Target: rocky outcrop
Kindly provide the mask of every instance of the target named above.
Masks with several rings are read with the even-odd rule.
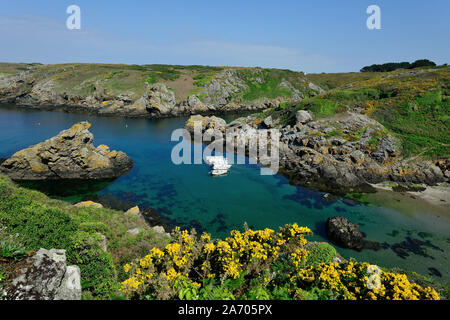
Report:
[[[363,235],[359,229],[358,225],[350,222],[346,218],[338,216],[327,219],[326,226],[326,233],[329,240],[338,245],[344,248],[354,249],[358,251],[362,249],[364,244]]]
[[[1,164],[0,171],[15,180],[80,179],[90,179],[94,180],[103,179],[110,179],[118,177],[126,173],[132,168],[133,164],[132,160],[124,153],[119,151],[111,151],[107,145],[93,146],[93,134],[88,130],[91,125],[87,122],[81,122],[73,126],[69,129],[63,131],[56,136],[41,143],[19,151]]]
[[[84,201],[77,203],[73,206],[80,208],[103,208],[103,206],[102,204],[91,201]]]
[[[54,249],[48,250],[42,248],[32,256],[27,259],[19,271],[17,276],[6,289],[6,298],[14,300],[81,300],[80,269],[76,266],[67,266],[65,250],[60,250]]]
[[[203,132],[215,125],[210,125],[211,119],[216,123],[221,123],[219,127],[221,132],[227,131],[227,138],[235,139],[235,147],[238,140],[257,141],[261,129],[275,128],[280,130],[281,136],[279,146],[280,164],[281,172],[289,178],[292,183],[315,188],[330,192],[343,194],[347,192],[370,191],[374,190],[370,184],[386,181],[394,181],[409,184],[423,183],[431,185],[448,180],[448,165],[446,161],[441,159],[433,163],[429,161],[417,161],[413,162],[401,158],[401,146],[397,141],[381,124],[365,115],[351,112],[342,113],[330,118],[315,120],[307,110],[299,110],[292,117],[291,122],[287,125],[281,126],[279,119],[270,116],[262,119],[254,115],[236,119],[223,128],[224,121],[220,121],[217,117],[192,116],[186,124],[186,128],[191,131],[195,120],[202,122]],[[264,165],[263,159],[256,159]]]
[[[299,110],[298,112],[297,110],[295,117],[296,115],[296,122],[299,124],[304,124],[313,120],[312,116],[308,111],[304,110]]]
[[[297,101],[323,91],[319,86],[309,82],[302,73],[285,70],[271,71],[259,68],[219,68],[206,73],[202,71],[192,74],[180,68],[176,72],[183,73],[186,81],[192,76],[193,83],[187,83],[182,87],[194,85],[195,89],[187,96],[183,90],[182,97],[176,95],[180,93],[170,88],[170,81],[158,79],[156,83],[150,84],[145,80],[148,75],[143,66],[138,82],[135,78],[129,79],[128,66],[123,66],[123,71],[113,67],[110,74],[102,74],[109,66],[99,69],[97,74],[92,70],[100,66],[85,66],[81,64],[69,65],[57,66],[26,66],[27,70],[16,74],[0,77],[0,103],[5,103],[46,110],[51,109],[63,110],[69,112],[85,112],[103,115],[118,115],[130,117],[145,117],[156,118],[202,114],[207,115],[219,112],[255,111],[278,106],[285,101]],[[272,88],[275,82],[282,93],[280,97],[272,97],[272,91],[263,92],[250,99],[244,97],[245,93],[251,91],[252,84],[264,86],[269,81]],[[201,77],[202,82],[195,81],[197,75]],[[134,71],[142,68],[131,66]],[[81,79],[75,83],[73,79]]]
[[[383,181],[393,181],[409,183],[425,183],[431,185],[445,180],[443,172],[430,161],[419,161],[412,163],[405,160],[401,157],[401,147],[395,138],[378,122],[362,114],[347,112],[331,118],[312,121],[298,121],[281,129],[282,133],[280,151],[280,162],[284,169],[299,182],[302,180],[311,182],[323,187],[327,186],[331,189],[364,189],[368,187],[367,183],[377,183]]]
[[[172,116],[176,115],[175,107],[176,103],[175,96],[174,92],[168,89],[165,85],[161,84],[157,84],[150,89],[149,100],[148,106],[146,107],[148,112],[152,115],[172,115]]]
[[[187,120],[185,124],[185,129],[189,131],[192,135],[194,133],[194,129],[197,124],[201,129],[201,133],[214,133],[214,131],[218,131],[218,133],[224,133],[227,127],[226,121],[221,118],[214,116],[209,117],[200,115],[194,115]]]
[[[125,215],[135,216],[139,216],[140,214],[140,210],[138,206],[135,206],[129,209],[125,212]]]

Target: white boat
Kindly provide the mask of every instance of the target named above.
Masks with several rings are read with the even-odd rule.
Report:
[[[211,167],[211,175],[215,176],[219,175],[223,175],[227,173],[231,166],[228,162],[227,159],[221,156],[209,156],[205,158],[205,162]]]

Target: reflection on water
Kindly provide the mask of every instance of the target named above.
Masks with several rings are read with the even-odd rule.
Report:
[[[64,191],[58,195],[69,201],[76,202],[87,199],[97,199],[116,207],[126,207],[136,204],[143,208],[152,208],[162,215],[160,222],[206,231],[223,238],[231,229],[242,229],[244,221],[254,228],[276,228],[286,223],[296,222],[311,228],[315,233],[311,240],[326,241],[325,222],[328,217],[340,215],[359,225],[367,240],[378,244],[360,252],[339,248],[339,252],[346,258],[352,257],[389,267],[398,267],[412,270],[448,281],[450,277],[448,254],[450,247],[449,218],[438,209],[424,203],[418,205],[407,197],[396,199],[381,197],[382,206],[368,205],[337,197],[330,196],[324,199],[324,193],[293,186],[282,176],[261,176],[258,165],[234,165],[227,176],[214,179],[208,175],[209,169],[207,165],[174,165],[170,158],[172,148],[177,142],[169,141],[172,130],[183,127],[185,118],[155,120],[114,118],[52,112],[19,111],[8,109],[0,109],[0,158],[6,158],[18,150],[47,139],[77,122],[87,120],[91,122],[95,145],[106,144],[113,149],[125,151],[134,161],[135,165],[130,173],[113,181],[103,182],[71,184],[64,186],[49,182],[45,184],[46,192],[55,194],[55,190]],[[156,222],[158,218],[149,213],[149,219]]]

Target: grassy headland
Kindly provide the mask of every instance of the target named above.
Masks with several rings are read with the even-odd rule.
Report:
[[[387,130],[397,136],[402,144],[404,157],[417,156],[422,156],[426,158],[450,157],[449,131],[450,123],[450,67],[437,67],[435,68],[422,68],[411,70],[400,70],[384,73],[355,73],[306,75],[310,80],[330,89],[326,92],[303,100],[299,102],[281,104],[279,108],[272,108],[261,114],[260,117],[272,116],[280,119],[282,123],[288,123],[294,119],[296,111],[303,109],[308,110],[317,118],[326,118],[348,110],[364,113],[384,125]]]

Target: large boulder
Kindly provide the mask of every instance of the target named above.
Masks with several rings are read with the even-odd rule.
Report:
[[[133,161],[124,153],[116,150],[111,151],[107,145],[93,146],[93,134],[88,130],[91,125],[87,122],[81,122],[74,125],[69,129],[60,132],[57,136],[45,141],[17,152],[10,158],[4,161],[0,167],[0,171],[15,180],[80,179],[109,179],[118,177],[128,172],[133,167]]]
[[[213,131],[217,131],[221,133],[225,132],[227,125],[225,120],[221,118],[213,116],[209,117],[208,116],[194,115],[187,120],[185,124],[185,129],[189,131],[190,133],[194,133],[194,129],[195,125],[201,125],[202,133],[206,132],[208,130]]]
[[[149,100],[149,105],[147,106],[147,110],[150,114],[161,115],[168,115],[174,112],[174,109],[176,104],[176,100],[175,95],[173,91],[168,89],[164,84],[156,84],[150,88],[150,91],[148,96]]]
[[[312,116],[308,111],[304,110],[301,110],[297,111],[295,116],[296,118],[296,122],[302,124],[308,123],[309,122],[313,120]]]
[[[80,269],[76,266],[67,266],[65,250],[59,249],[53,249],[49,250],[42,248],[26,260],[24,265],[18,272],[17,278],[13,279],[7,290],[7,298],[15,300],[81,300]]]
[[[335,216],[327,219],[326,226],[326,233],[328,238],[334,243],[344,248],[348,248],[360,251],[363,247],[364,242],[363,239],[363,235],[359,229],[358,225],[350,222],[346,218],[339,216]]]

